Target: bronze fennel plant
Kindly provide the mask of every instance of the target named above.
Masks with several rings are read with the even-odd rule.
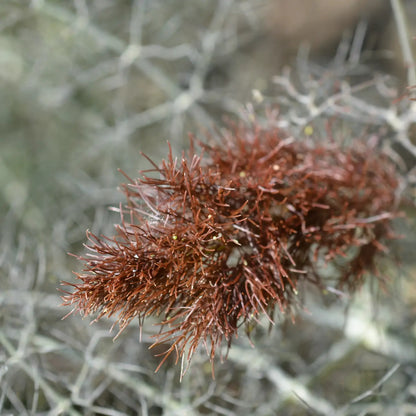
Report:
[[[363,142],[356,141],[353,146],[344,148],[332,141],[324,145],[296,140],[277,128],[262,128],[255,124],[235,126],[226,130],[215,144],[198,143],[202,150],[200,154],[195,152],[193,138],[188,156],[173,158],[172,151],[159,167],[152,162],[153,169],[141,172],[141,177],[121,186],[128,203],[119,209],[121,220],[113,237],[98,236],[88,232],[89,254],[79,258],[85,265],[84,271],[77,274],[78,283],[63,282],[69,287],[63,297],[65,305],[71,305],[84,316],[98,312],[98,318],[117,314],[121,331],[137,316],[141,325],[145,317],[152,314],[162,317],[162,330],[155,337],[155,344],[169,343],[163,361],[173,352],[189,361],[200,343],[204,343],[211,360],[223,341],[230,345],[240,326],[258,320],[259,314],[266,314],[271,322],[276,308],[283,313],[292,307],[300,283],[307,281],[323,290],[329,287],[352,291],[361,286],[366,272],[377,275],[376,256],[387,251],[384,243],[394,237],[391,227],[391,219],[397,215],[395,193],[398,183],[394,168],[386,156]],[[335,271],[330,281],[321,274],[318,262],[331,263]]]

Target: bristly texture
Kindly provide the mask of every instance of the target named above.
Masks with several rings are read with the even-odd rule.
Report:
[[[143,318],[151,314],[163,316],[161,333],[157,335],[155,344],[170,342],[165,358],[173,352],[189,361],[197,346],[203,342],[212,360],[217,347],[224,341],[230,344],[241,324],[248,324],[265,313],[271,321],[276,306],[284,313],[294,303],[299,283],[308,281],[323,289],[353,290],[361,285],[365,272],[376,273],[375,255],[386,251],[384,242],[393,237],[390,224],[396,213],[395,193],[397,182],[394,169],[385,156],[364,144],[357,142],[351,147],[343,148],[332,142],[324,146],[297,141],[277,129],[262,129],[257,126],[241,126],[227,130],[217,145],[199,144],[203,149],[202,155],[195,155],[192,145],[189,157],[173,158],[172,154],[158,167],[141,173],[141,178],[121,186],[128,202],[124,208],[120,208],[121,222],[114,237],[101,237],[88,233],[90,255],[80,258],[86,265],[84,272],[77,274],[80,283],[63,283],[73,288],[65,293],[64,303],[85,315],[99,312],[99,317],[117,314],[121,331],[136,316],[142,324]],[[320,274],[323,263],[332,263],[331,281]]]

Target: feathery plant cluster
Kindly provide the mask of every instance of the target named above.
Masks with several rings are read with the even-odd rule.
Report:
[[[277,128],[262,128],[256,122],[227,128],[217,141],[210,144],[198,141],[203,152],[197,153],[192,138],[189,154],[176,159],[170,150],[167,160],[142,173],[140,177],[121,186],[128,204],[119,208],[121,220],[114,237],[97,236],[88,232],[90,253],[81,259],[86,265],[84,272],[77,274],[80,283],[66,283],[74,288],[64,296],[65,305],[71,304],[84,315],[98,312],[98,317],[117,314],[121,331],[136,317],[142,322],[150,314],[162,315],[162,328],[154,344],[169,343],[162,362],[173,352],[189,361],[198,345],[203,342],[212,361],[217,347],[225,340],[229,347],[241,324],[248,326],[264,313],[272,323],[275,308],[284,313],[297,304],[296,295],[304,282],[309,282],[323,290],[353,290],[360,286],[366,272],[377,273],[375,256],[388,250],[383,243],[394,237],[390,221],[396,214],[395,190],[398,184],[393,165],[375,148],[356,141],[353,147],[343,148],[331,140],[326,146],[295,139]],[[329,262],[335,268],[330,278],[319,269]]]

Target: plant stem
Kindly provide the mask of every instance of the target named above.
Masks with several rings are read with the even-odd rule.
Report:
[[[415,62],[410,43],[410,38],[404,11],[403,5],[401,0],[390,0],[391,5],[393,10],[395,20],[397,27],[399,40],[401,47],[404,60],[407,67],[407,79],[409,86],[416,85],[416,69]]]

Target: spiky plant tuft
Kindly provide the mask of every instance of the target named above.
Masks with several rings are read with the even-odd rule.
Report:
[[[200,154],[194,153],[194,139],[188,156],[174,159],[171,150],[167,159],[149,171],[141,172],[141,177],[121,186],[128,204],[119,208],[122,219],[113,238],[88,234],[90,254],[79,258],[86,266],[84,272],[77,274],[78,283],[63,283],[70,286],[63,298],[66,305],[74,305],[74,310],[86,315],[98,312],[98,318],[117,314],[121,331],[137,316],[141,325],[147,315],[162,316],[162,330],[156,337],[155,344],[170,343],[164,359],[173,352],[189,361],[198,345],[203,342],[212,361],[217,347],[224,341],[230,345],[240,326],[258,320],[259,315],[266,314],[272,322],[275,308],[283,312],[290,310],[300,285],[307,281],[321,289],[354,290],[360,286],[366,273],[377,274],[375,258],[386,251],[384,242],[392,238],[391,220],[396,214],[395,192],[398,184],[393,167],[386,157],[375,149],[357,141],[352,147],[344,148],[332,141],[324,146],[295,140],[277,128],[264,129],[255,124],[228,128],[216,144],[199,143],[203,150]],[[331,263],[335,271],[330,280],[322,275],[319,263]]]

